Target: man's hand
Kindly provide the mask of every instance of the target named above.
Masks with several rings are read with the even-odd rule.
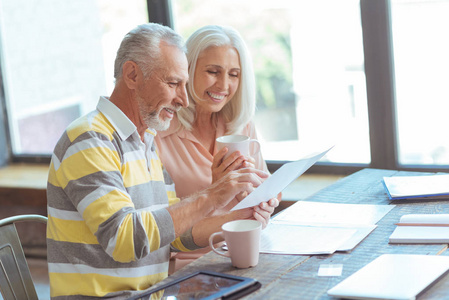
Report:
[[[263,171],[251,168],[245,168],[228,173],[204,191],[210,201],[213,201],[214,210],[210,215],[225,208],[228,209],[231,205],[233,206],[243,199],[242,195],[246,195],[252,192],[254,188],[258,187],[265,179],[269,177],[269,174]]]

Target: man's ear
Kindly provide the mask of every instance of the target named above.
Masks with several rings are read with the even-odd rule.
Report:
[[[125,83],[129,89],[136,89],[137,87],[138,77],[141,73],[140,69],[136,63],[132,61],[127,61],[123,64],[122,71],[122,77]]]

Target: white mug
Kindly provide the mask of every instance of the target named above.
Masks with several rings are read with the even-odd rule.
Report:
[[[233,266],[239,268],[247,268],[256,266],[258,264],[259,256],[260,238],[262,225],[259,221],[253,220],[235,220],[237,221],[226,222],[222,227],[222,232],[214,232],[209,238],[209,244],[214,252],[220,255],[230,258]],[[228,251],[221,251],[214,247],[213,240],[215,236],[221,236],[226,242]]]
[[[253,156],[260,151],[260,143],[256,139],[252,139],[245,135],[225,135],[227,136],[222,136],[216,139],[217,145],[217,151],[220,151],[222,148],[227,147],[228,151],[223,159],[225,159],[235,151],[239,151],[242,155],[247,156]],[[252,145],[254,145],[254,151],[250,151]]]

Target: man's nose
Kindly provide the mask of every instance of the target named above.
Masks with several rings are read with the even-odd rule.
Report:
[[[189,103],[188,97],[187,94],[186,86],[181,86],[178,91],[177,96],[176,102],[183,107],[188,107]]]

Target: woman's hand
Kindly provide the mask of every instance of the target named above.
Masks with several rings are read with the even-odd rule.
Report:
[[[229,149],[225,147],[219,151],[214,157],[211,169],[212,169],[212,183],[214,183],[218,180],[223,177],[228,173],[232,171],[247,167],[254,168],[255,164],[254,158],[250,157],[246,157],[242,155],[239,151],[235,151],[225,159],[224,158]]]
[[[273,213],[275,209],[279,204],[278,198],[273,198],[266,202],[261,202],[258,206],[247,208],[242,209],[235,211],[229,213],[230,220],[250,219],[259,221],[262,225],[262,228],[264,228],[268,225],[270,218]]]
[[[275,208],[279,206],[279,202],[277,198],[272,198],[267,202],[263,202],[253,208],[253,215],[254,219],[255,219],[262,223],[262,228],[264,228],[268,225],[270,218],[273,213]]]

